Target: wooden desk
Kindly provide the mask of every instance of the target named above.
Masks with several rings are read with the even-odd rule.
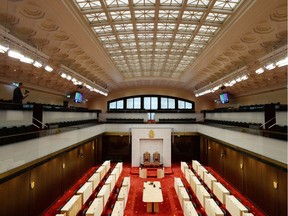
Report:
[[[207,215],[208,216],[224,216],[224,214],[220,208],[213,199],[209,198],[205,199],[205,211]]]
[[[81,196],[79,195],[75,195],[60,209],[61,213],[66,213],[66,216],[76,216],[79,211],[81,210],[82,204]]]
[[[207,169],[206,168],[202,166],[198,166],[198,168],[197,173],[202,180],[204,180],[204,173],[208,173]]]
[[[242,216],[244,212],[248,212],[248,210],[235,196],[231,195],[227,195],[226,198],[226,208],[229,213],[234,216]]]
[[[93,189],[92,184],[92,182],[86,182],[77,192],[77,194],[81,195],[82,199],[82,206],[85,203],[92,193]]]
[[[116,176],[112,174],[110,175],[109,176],[105,182],[105,186],[106,184],[109,185],[110,185],[110,194],[112,192],[114,188],[116,183],[116,178],[115,180]]]
[[[182,178],[176,177],[174,177],[174,186],[177,196],[179,196],[179,189],[180,187],[184,187],[184,185],[181,179]]]
[[[185,174],[185,177],[186,179],[189,183],[190,185],[191,178],[192,176],[196,176],[195,175],[192,170],[188,169]]]
[[[189,169],[189,167],[187,163],[182,161],[180,163],[181,170],[184,175],[185,175],[186,171],[186,169]]]
[[[180,204],[182,208],[183,212],[184,210],[184,201],[190,201],[190,198],[187,192],[185,187],[180,187],[179,189],[179,193],[178,198],[180,202]]]
[[[95,198],[92,203],[88,209],[86,213],[86,216],[101,216],[101,215],[103,211],[103,199],[101,198]]]
[[[106,173],[105,166],[103,166],[103,165],[99,167],[96,171],[96,173],[100,173],[100,179],[102,180],[104,177]]]
[[[209,189],[213,190],[213,182],[217,182],[217,180],[214,176],[209,173],[206,173],[205,171],[204,175],[204,179],[203,179],[205,183],[208,187]]]
[[[105,206],[109,198],[110,194],[110,185],[103,185],[98,194],[97,195],[98,198],[101,198],[102,196],[103,200],[103,208],[105,208]]]
[[[117,197],[117,201],[122,201],[125,209],[127,203],[129,191],[129,188],[124,186],[123,185],[120,189],[119,193]]]
[[[147,212],[158,212],[159,210],[159,202],[163,202],[163,197],[162,192],[161,185],[159,181],[151,181],[147,182],[144,182],[143,191],[143,202],[147,203]]]
[[[192,160],[192,167],[195,172],[198,173],[198,167],[202,165],[196,160]]]
[[[124,209],[123,202],[121,201],[116,201],[116,202],[112,211],[112,212],[111,216],[123,216],[124,214]]]
[[[198,199],[203,208],[205,208],[205,199],[209,198],[211,197],[209,193],[204,187],[203,185],[197,185],[196,190],[196,196]]]
[[[88,180],[88,182],[92,182],[93,186],[92,184],[93,192],[99,184],[100,182],[100,173],[94,173]]]
[[[230,194],[229,190],[224,187],[220,182],[213,182],[213,192],[218,199],[222,204],[226,204],[226,195],[229,195]]]
[[[190,180],[190,185],[194,193],[196,193],[196,189],[197,185],[202,185],[198,178],[196,176],[192,176]]]
[[[198,216],[198,214],[196,210],[191,201],[184,201],[184,216]]]

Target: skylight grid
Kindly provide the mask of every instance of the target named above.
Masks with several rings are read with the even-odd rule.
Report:
[[[112,34],[113,32],[110,26],[106,25],[108,26],[104,26],[105,25],[101,26],[97,26],[93,27],[93,29],[100,37],[100,34],[110,34],[108,33]]]
[[[191,11],[184,11],[182,18],[182,20],[189,21],[200,21],[204,13],[203,12]]]
[[[96,22],[100,22],[107,21],[107,17],[106,17],[105,13],[90,13],[92,14],[87,14],[85,15],[87,19],[88,19],[90,23]]]
[[[106,4],[108,8],[113,7],[119,7],[128,6],[129,2],[128,0],[107,0],[103,2],[107,3]]]
[[[136,23],[137,29],[137,31],[141,31],[139,32],[144,31],[153,31],[154,29],[154,23]]]
[[[202,25],[199,30],[200,33],[208,34],[212,34],[213,35],[219,28],[215,26],[210,26]]]
[[[221,28],[221,26],[234,12],[242,0],[187,0],[184,6],[182,0],[159,0],[160,5],[156,5],[156,0],[107,0],[103,1],[97,0],[74,0],[75,3],[95,33],[106,52],[124,77],[131,77],[155,74],[161,75],[165,74],[172,77],[179,77],[191,64],[208,43],[217,33]],[[183,17],[178,17],[180,13]]]
[[[153,10],[135,10],[135,12],[134,10],[135,18],[137,21],[144,20],[153,20],[155,15],[155,11]]]
[[[158,23],[158,30],[161,31],[171,31],[172,34],[173,32],[173,31],[175,28],[175,23]]]
[[[209,13],[207,17],[206,18],[207,21],[212,22],[219,23],[223,23],[228,16],[227,14],[213,13]]]
[[[117,32],[120,32],[125,31],[126,32],[133,31],[133,25],[130,23],[126,24],[115,24],[115,28]]]
[[[110,15],[113,21],[127,20],[131,20],[131,16],[130,11],[114,11],[110,12]]]
[[[78,6],[79,6],[81,10],[92,9],[101,7],[101,4],[99,0],[89,0],[91,1],[83,0],[76,0],[76,4],[78,4]]]
[[[190,32],[190,33],[194,32],[197,26],[198,25],[192,24],[180,24],[178,30],[179,31]]]
[[[210,0],[188,0],[187,3],[188,6],[196,7],[200,7],[204,8],[208,7],[208,6],[210,2]]]
[[[160,5],[164,5],[177,6],[181,6],[182,2],[183,4],[182,0],[160,0]]]
[[[179,11],[177,10],[160,10],[159,13],[159,17],[158,15],[159,20],[177,20],[179,13]]]
[[[242,0],[228,0],[230,1],[224,0],[217,0],[214,5],[214,8],[224,10],[229,10],[231,11],[235,9],[240,2]]]

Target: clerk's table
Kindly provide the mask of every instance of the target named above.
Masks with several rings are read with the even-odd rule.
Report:
[[[161,185],[159,181],[147,181],[149,182],[144,182],[143,193],[143,202],[146,202],[147,204],[147,212],[158,212],[159,210],[159,203],[162,202],[163,202],[163,197],[162,192]]]

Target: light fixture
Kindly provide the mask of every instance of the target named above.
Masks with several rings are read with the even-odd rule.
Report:
[[[280,67],[288,65],[288,57],[287,57],[283,59],[280,59],[280,60],[276,62],[276,66]]]
[[[53,68],[48,65],[46,65],[44,69],[48,72],[52,72],[53,70]]]
[[[106,96],[108,95],[108,90],[98,85],[84,77],[64,65],[61,65],[60,71],[59,73],[61,77],[70,81],[74,83],[73,84],[78,86],[82,86],[86,88],[90,91],[98,93],[103,95]]]
[[[271,70],[275,68],[276,67],[275,63],[271,63],[269,64],[265,66],[264,66],[267,70]]]
[[[222,86],[229,87],[230,87],[242,81],[247,80],[249,76],[248,71],[246,66],[240,68],[226,76],[202,88],[195,91],[194,92],[196,97],[202,96],[207,94],[212,93],[220,89],[221,89]]]
[[[35,61],[34,60],[26,56],[22,56],[20,59],[20,61],[26,63],[31,64]]]
[[[0,53],[6,53],[8,51],[9,47],[9,46],[4,44],[0,44]]]
[[[260,74],[264,72],[264,69],[262,68],[260,68],[255,71],[257,74]]]
[[[41,68],[42,67],[42,63],[40,61],[36,61],[36,59],[33,63],[33,65],[37,68]]]
[[[13,50],[9,50],[8,52],[8,56],[14,58],[19,59],[23,57],[24,57],[20,52]]]

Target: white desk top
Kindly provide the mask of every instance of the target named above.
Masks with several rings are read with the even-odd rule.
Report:
[[[112,211],[112,212],[111,216],[123,216],[124,206],[124,205],[122,201],[116,201],[116,202]]]
[[[143,195],[143,202],[163,202],[163,197],[162,192],[161,185],[159,181],[150,181],[148,182],[144,182]]]
[[[65,212],[70,210],[70,209],[78,199],[81,199],[81,196],[79,195],[75,195],[61,208],[62,209],[60,210]]]

